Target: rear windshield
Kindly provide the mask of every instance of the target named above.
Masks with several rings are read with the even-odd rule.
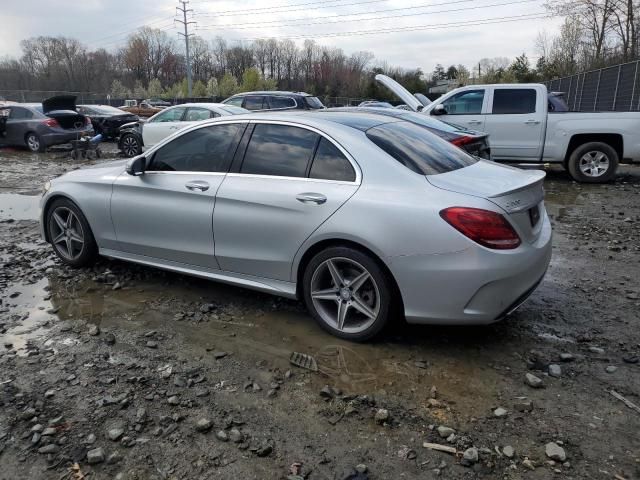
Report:
[[[312,109],[320,109],[324,108],[324,106],[322,102],[316,97],[307,96],[309,97],[304,97],[305,99],[306,104]]]
[[[402,121],[383,124],[369,129],[365,133],[370,140],[400,163],[416,173],[424,175],[431,175],[449,172],[474,164],[477,160],[463,151],[429,132],[424,128],[412,123]]]
[[[99,114],[112,115],[123,115],[124,112],[121,110],[111,106],[99,105],[92,105],[87,107],[87,108],[96,112]]]

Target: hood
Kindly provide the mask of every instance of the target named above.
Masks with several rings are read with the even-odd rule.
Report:
[[[424,106],[418,99],[396,81],[385,75],[381,74],[376,74],[375,79],[394,93],[407,105],[414,111],[418,112],[421,111]]]
[[[480,160],[473,165],[446,173],[427,176],[427,180],[433,185],[444,190],[485,198],[499,206],[509,213],[525,210],[539,203],[544,196],[543,187],[543,180],[546,174],[539,170],[524,170],[484,160]]]
[[[48,98],[42,102],[43,113],[46,114],[49,112],[59,110],[67,110],[76,111],[76,101],[77,97],[73,95],[62,95]]]
[[[100,168],[124,167],[125,167],[127,163],[130,159],[126,158],[124,159],[120,159],[107,162],[104,162],[84,167],[76,171],[88,170]]]

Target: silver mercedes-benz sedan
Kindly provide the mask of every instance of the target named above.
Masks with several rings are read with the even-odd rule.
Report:
[[[410,323],[487,324],[503,318],[527,298],[543,278],[551,257],[551,228],[543,203],[543,172],[518,170],[473,157],[418,125],[376,113],[319,112],[247,114],[201,122],[178,132],[137,157],[70,172],[48,183],[42,201],[41,232],[63,262],[78,267],[90,264],[98,255],[121,259],[303,300],[322,328],[339,337],[361,341],[371,338],[391,322],[405,318]]]

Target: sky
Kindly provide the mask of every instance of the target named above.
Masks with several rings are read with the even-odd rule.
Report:
[[[347,54],[362,50],[372,51],[378,64],[384,61],[390,65],[432,71],[436,64],[462,64],[471,69],[483,57],[514,57],[525,52],[533,65],[536,59],[535,40],[540,30],[554,34],[560,25],[560,19],[545,17],[544,0],[234,0],[190,0],[189,5],[190,30],[208,40],[220,35],[232,44],[259,38],[290,38],[301,46],[305,38],[311,38],[323,45],[342,48]],[[164,29],[178,41],[182,39],[177,32],[183,26],[175,22],[178,0],[2,0],[0,12],[0,57],[8,56],[17,57],[21,54],[20,39],[42,35],[75,37],[91,48],[115,49],[123,44],[127,36],[143,25]]]

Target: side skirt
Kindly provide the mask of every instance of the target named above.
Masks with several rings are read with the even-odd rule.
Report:
[[[243,287],[292,299],[296,299],[296,287],[295,283],[276,280],[235,273],[209,269],[151,257],[123,252],[115,250],[101,248],[99,251],[100,255],[110,258],[118,259],[175,272]]]

